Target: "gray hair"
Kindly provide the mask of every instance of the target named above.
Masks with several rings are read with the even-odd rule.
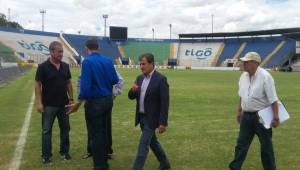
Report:
[[[62,44],[61,43],[57,41],[54,41],[50,43],[49,47],[49,51],[52,52],[56,49],[56,47],[60,46],[61,48],[62,46]]]

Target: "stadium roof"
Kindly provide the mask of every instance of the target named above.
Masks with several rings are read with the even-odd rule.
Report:
[[[290,33],[286,33],[282,35],[289,38],[295,39],[300,41],[300,32],[294,32]]]
[[[192,34],[179,34],[179,38],[202,38],[223,37],[232,37],[249,36],[253,36],[270,35],[274,35],[292,33],[299,32],[300,34],[300,28],[287,28],[283,29],[279,29],[265,30],[256,31],[238,32],[230,32],[214,33],[210,33]]]

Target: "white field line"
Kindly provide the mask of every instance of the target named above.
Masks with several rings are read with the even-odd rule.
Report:
[[[14,154],[14,156],[11,162],[9,170],[18,170],[22,159],[22,155],[26,141],[28,129],[30,124],[30,120],[32,112],[35,99],[35,95],[34,92],[33,92],[29,106],[26,113],[22,129],[21,128],[21,132],[19,136],[18,142],[17,142]]]

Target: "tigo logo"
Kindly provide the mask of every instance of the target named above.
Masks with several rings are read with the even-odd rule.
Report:
[[[196,57],[198,59],[206,59],[210,57],[211,57],[212,53],[212,48],[207,48],[205,49],[199,49],[201,50],[193,49],[186,49],[185,54],[185,56],[189,56]]]

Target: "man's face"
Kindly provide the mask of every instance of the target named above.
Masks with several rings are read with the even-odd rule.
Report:
[[[256,61],[251,60],[249,61],[244,61],[243,64],[244,71],[253,73],[254,72],[255,72],[258,65]]]
[[[151,73],[154,68],[154,66],[151,62],[150,64],[145,57],[143,57],[140,62],[140,66],[141,70],[143,73],[143,74],[147,74]]]
[[[63,50],[62,46],[56,46],[54,50],[51,52],[51,56],[54,60],[59,61],[61,61],[63,56]]]

